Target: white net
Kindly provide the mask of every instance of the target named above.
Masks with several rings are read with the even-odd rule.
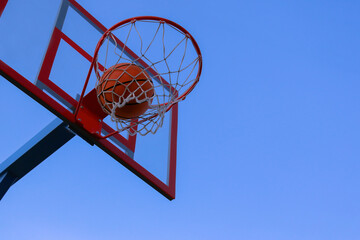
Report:
[[[97,77],[96,88],[99,102],[105,112],[111,116],[111,120],[116,123],[116,127],[119,132],[127,130],[131,136],[137,133],[143,135],[154,133],[163,125],[164,114],[175,104],[184,99],[198,82],[201,69],[201,55],[194,40],[190,35],[167,21],[159,20],[133,20],[117,27],[106,34],[99,43],[98,56],[95,55],[95,70]]]

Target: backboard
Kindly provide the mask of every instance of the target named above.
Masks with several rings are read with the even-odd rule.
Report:
[[[58,12],[31,13],[27,11],[26,6],[29,2],[25,0],[21,2],[0,0],[0,32],[7,33],[5,37],[0,38],[0,47],[5,51],[0,51],[0,75],[21,90],[52,113],[61,120],[39,138],[44,138],[64,124],[67,128],[67,138],[60,145],[72,138],[69,131],[79,136],[92,145],[96,145],[160,193],[170,200],[175,198],[176,161],[178,114],[178,105],[174,104],[167,114],[163,126],[157,135],[151,136],[132,135],[124,132],[114,134],[110,137],[104,138],[109,134],[116,132],[106,114],[92,124],[100,127],[97,136],[86,127],[88,123],[82,123],[81,114],[74,116],[82,90],[84,80],[93,58],[93,52],[98,40],[108,28],[99,22],[92,14],[87,11],[74,0],[62,0]],[[96,105],[92,96],[96,80],[94,73],[89,80],[91,87],[84,92],[84,99],[92,99],[84,104],[82,114]],[[153,152],[156,148],[166,159],[157,160],[155,156],[150,162],[138,157],[140,152]],[[39,68],[38,72],[24,72],[21,67],[29,61],[38,62]],[[3,173],[7,171],[13,176],[17,173],[9,168],[13,160],[8,160],[6,166],[0,169],[0,181]],[[18,21],[18,28],[9,30],[7,23]],[[160,172],[151,168],[152,165],[163,165]],[[27,35],[28,31],[38,31],[38,34]],[[14,177],[14,183],[23,176]],[[37,29],[41,21],[42,27]],[[32,50],[31,45],[37,46]],[[42,59],[38,51],[42,52]],[[46,37],[45,33],[51,35]]]

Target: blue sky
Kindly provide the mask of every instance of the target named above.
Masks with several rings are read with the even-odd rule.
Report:
[[[202,50],[204,66],[199,85],[180,106],[178,149],[177,194],[175,200],[170,202],[101,151],[76,137],[11,188],[0,203],[0,239],[193,239],[300,240],[309,239],[358,239],[360,235],[360,189],[360,149],[359,104],[360,74],[359,17],[360,3],[356,1],[239,1],[227,0],[219,2],[195,1],[136,0],[132,1],[78,1],[107,27],[125,18],[142,15],[155,15],[165,17],[181,24],[193,34]],[[11,1],[0,20],[0,31],[5,34],[0,39],[0,59],[5,60],[23,75],[31,79],[35,76],[45,49],[60,1]],[[3,134],[1,142],[0,161],[4,160],[55,117],[5,80],[0,78]],[[40,39],[26,42],[19,37],[19,32],[28,39]],[[33,17],[25,19],[24,10]]]

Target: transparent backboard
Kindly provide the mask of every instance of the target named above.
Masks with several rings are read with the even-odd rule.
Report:
[[[94,138],[90,132],[75,121],[73,114],[87,74],[95,47],[98,41],[107,28],[74,0],[52,1],[34,1],[20,0],[18,1],[0,1],[0,7],[4,9],[0,19],[0,32],[4,33],[0,39],[0,67],[1,81],[8,80],[36,101],[69,125],[75,133],[91,144],[97,146],[170,200],[175,198],[175,187],[178,108],[177,104],[165,115],[164,124],[155,135],[149,134],[145,136],[136,135],[131,137],[126,131],[108,138]],[[106,116],[101,122],[101,135],[104,136],[114,131],[110,118]],[[90,94],[95,86],[96,78],[93,73],[86,94]],[[38,4],[38,12],[27,12],[27,4]],[[41,11],[45,5],[52,6],[46,11]],[[9,22],[16,23],[16,27],[10,27]],[[24,67],[29,65],[33,68]]]

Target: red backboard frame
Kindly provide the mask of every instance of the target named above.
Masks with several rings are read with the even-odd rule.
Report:
[[[89,13],[74,0],[63,0],[59,13],[58,19],[61,19],[55,25],[36,83],[34,84],[20,74],[0,59],[0,74],[6,79],[58,117],[68,124],[73,131],[92,145],[96,145],[128,169],[163,195],[170,200],[175,198],[176,165],[178,110],[178,106],[176,103],[169,113],[171,117],[170,125],[170,137],[168,173],[168,178],[166,183],[162,181],[145,168],[138,163],[121,148],[125,148],[134,154],[135,151],[136,135],[126,138],[119,134],[113,135],[109,139],[99,138],[95,135],[87,130],[75,119],[75,115],[71,109],[77,107],[78,101],[65,92],[50,79],[50,75],[54,60],[61,41],[65,42],[91,63],[93,57],[89,54],[67,36],[61,29],[64,18],[68,7],[72,7],[77,12],[100,32],[105,32],[107,29]],[[111,127],[104,122],[101,122],[102,128],[102,133],[105,135],[114,131]],[[4,10],[7,1],[0,1],[0,14],[2,6]]]
[[[7,4],[8,0],[0,0],[0,18]]]

